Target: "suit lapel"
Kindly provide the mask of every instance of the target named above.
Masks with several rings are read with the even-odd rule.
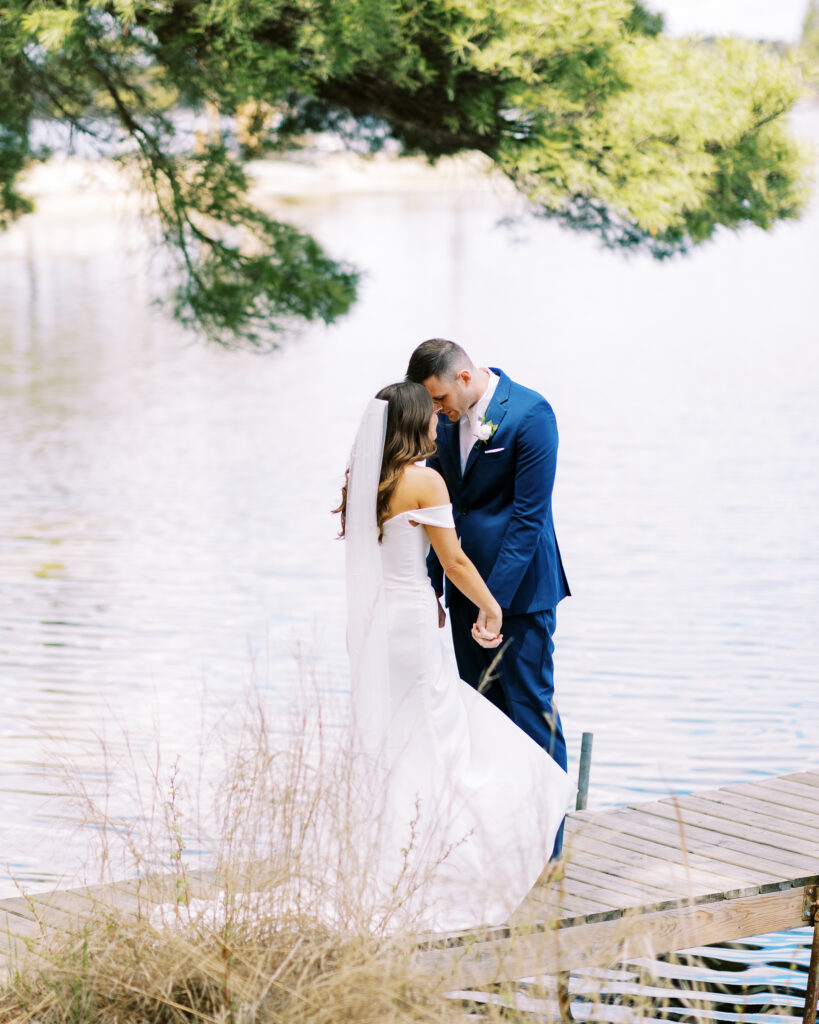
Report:
[[[500,377],[494,393],[485,413],[485,420],[490,421],[498,427],[507,413],[511,384],[511,380],[499,369],[492,367],[489,368]],[[487,446],[483,443],[476,441],[468,456],[463,474],[464,480],[474,465],[482,451]]]
[[[449,474],[451,479],[455,481],[460,486],[462,474],[461,469],[459,427],[458,423],[453,424],[445,417],[443,421],[439,423],[438,440],[438,456],[445,469],[445,475]]]

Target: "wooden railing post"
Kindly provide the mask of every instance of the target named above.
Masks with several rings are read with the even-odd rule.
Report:
[[[576,802],[576,810],[585,810],[587,803],[593,740],[593,733],[589,732],[583,732],[582,737],[579,770],[577,799]]]

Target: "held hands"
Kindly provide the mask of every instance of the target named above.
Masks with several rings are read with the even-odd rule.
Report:
[[[444,628],[446,621],[446,612],[443,607],[441,603],[441,599],[439,597],[437,602],[438,610],[438,624],[439,628]]]
[[[479,611],[476,622],[473,624],[471,632],[473,639],[481,646],[485,648],[495,648],[499,646],[503,639],[501,632],[502,618],[500,607],[496,605],[496,610],[489,612],[483,609]]]

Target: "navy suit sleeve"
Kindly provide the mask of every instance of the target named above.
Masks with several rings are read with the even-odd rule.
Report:
[[[444,590],[444,576],[442,567],[433,548],[430,546],[429,552],[427,558],[427,572],[435,592],[438,597],[442,597]],[[426,465],[430,468],[435,469],[442,477],[443,475],[439,460],[434,456],[426,459]]]
[[[496,561],[486,582],[491,592],[502,607],[509,608],[533,557],[539,540],[548,521],[555,475],[558,443],[558,435],[555,416],[545,401],[536,405],[525,415],[518,432],[512,515],[505,532]]]

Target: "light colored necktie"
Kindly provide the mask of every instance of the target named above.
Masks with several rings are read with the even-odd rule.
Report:
[[[470,408],[466,415],[466,425],[460,425],[460,441],[461,469],[463,474],[469,455],[475,441],[474,433],[473,412]]]

